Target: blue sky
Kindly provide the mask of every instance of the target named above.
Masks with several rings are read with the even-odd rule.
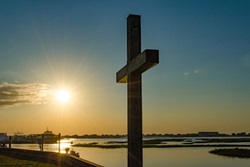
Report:
[[[158,49],[160,53],[160,63],[156,66],[143,74],[143,105],[144,133],[188,133],[202,131],[219,131],[227,133],[249,131],[250,85],[250,1],[245,0],[206,0],[202,1],[194,0],[187,0],[169,1],[165,0],[149,1],[78,1],[40,0],[32,1],[0,0],[0,113],[3,124],[0,128],[3,132],[13,133],[19,130],[25,133],[38,133],[45,130],[47,126],[54,131],[70,134],[99,133],[126,133],[126,105],[126,85],[115,83],[115,73],[126,64],[126,19],[129,14],[136,14],[141,15],[142,35],[142,49]],[[68,89],[72,95],[72,100],[67,104],[59,104],[52,99],[53,92],[61,88]]]

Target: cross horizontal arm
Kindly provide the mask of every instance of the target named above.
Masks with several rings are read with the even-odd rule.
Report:
[[[116,82],[121,83],[126,83],[127,81],[127,77],[130,73],[134,73],[134,72],[138,73],[142,73],[155,65],[159,63],[159,51],[157,50],[145,50],[133,59],[125,66],[120,70],[116,73]]]

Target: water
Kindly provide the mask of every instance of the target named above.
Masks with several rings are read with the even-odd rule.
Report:
[[[153,167],[151,166],[160,167],[184,167],[209,167],[213,166],[226,167],[249,167],[250,161],[249,159],[229,158],[211,154],[207,152],[215,148],[198,147],[200,148],[192,148],[144,148],[143,153],[144,167]],[[95,142],[104,143],[108,141],[118,141],[115,139],[72,139],[68,140],[63,140],[61,143],[61,152],[65,154],[65,148],[69,147],[75,151],[80,153],[80,157],[82,158],[107,167],[127,167],[127,149],[124,148],[114,149],[86,148],[82,147],[71,147],[71,142],[74,142],[74,144],[81,143],[90,143]],[[38,144],[13,144],[12,146],[15,148],[29,149],[34,150],[39,150]],[[45,144],[44,147],[44,151],[58,151],[58,144]],[[124,139],[117,139],[122,140]]]

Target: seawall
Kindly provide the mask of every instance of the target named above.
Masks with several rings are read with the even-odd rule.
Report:
[[[29,150],[10,148],[0,148],[0,154],[16,158],[30,160],[34,160],[36,161],[49,163],[57,165],[61,167],[104,167],[102,166],[83,159],[70,155],[57,153],[55,152],[39,151]]]

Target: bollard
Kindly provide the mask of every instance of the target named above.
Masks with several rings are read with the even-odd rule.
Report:
[[[60,154],[60,145],[61,133],[59,133],[58,138],[59,138],[58,145],[58,151]]]
[[[12,140],[12,136],[9,136],[9,148],[11,148]]]
[[[43,151],[44,139],[44,134],[42,134],[41,147],[41,151]]]

